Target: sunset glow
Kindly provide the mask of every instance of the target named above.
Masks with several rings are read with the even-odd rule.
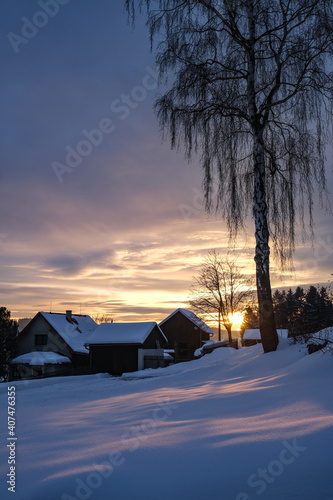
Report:
[[[239,330],[242,323],[244,314],[241,312],[236,312],[232,315],[230,314],[229,316],[232,323],[232,328],[236,330]]]

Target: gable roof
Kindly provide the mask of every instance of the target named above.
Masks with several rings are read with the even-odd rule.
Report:
[[[193,323],[202,330],[211,335],[213,335],[213,333],[210,327],[203,322],[196,314],[189,310],[184,308],[178,308],[173,312],[166,318],[161,322],[159,324],[160,327],[162,325],[177,313],[179,312],[189,319]]]
[[[39,312],[22,331],[21,334],[26,330],[34,319],[40,314],[47,322],[59,335],[74,352],[89,354],[84,345],[88,336],[97,328],[97,324],[89,315],[71,315],[71,321],[67,321],[66,314],[58,313],[53,313]]]
[[[246,329],[243,336],[243,340],[251,340],[249,339],[257,340],[261,340],[261,336],[260,331],[259,329]],[[288,330],[286,329],[277,329],[277,333],[280,338],[288,338]]]
[[[167,341],[166,337],[160,329],[156,322],[138,322],[136,323],[103,323],[99,325],[86,341],[87,344],[143,344],[155,327],[159,330],[163,338]]]

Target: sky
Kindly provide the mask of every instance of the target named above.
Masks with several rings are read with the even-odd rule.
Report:
[[[117,321],[160,321],[176,308],[187,304],[190,287],[202,261],[209,251],[214,249],[223,254],[232,253],[247,274],[254,274],[254,233],[252,219],[231,250],[225,223],[215,214],[209,215],[204,211],[201,168],[197,158],[189,164],[181,151],[172,151],[167,140],[163,141],[153,106],[158,93],[157,72],[143,15],[137,19],[135,30],[128,22],[123,1],[63,0],[18,1],[3,0],[0,5],[2,77],[0,83],[1,106],[0,221],[0,304],[8,308],[14,318],[31,317],[40,310],[58,312],[70,309],[75,313],[105,315]],[[283,271],[272,261],[272,286],[277,287],[328,283],[333,272],[333,242],[332,215],[320,210],[314,206],[316,228],[316,242],[298,240],[293,269]],[[327,155],[328,189],[333,191],[332,154]]]

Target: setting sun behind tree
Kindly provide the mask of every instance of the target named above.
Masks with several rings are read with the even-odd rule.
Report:
[[[238,326],[242,323],[242,311],[246,302],[253,293],[253,277],[242,273],[240,268],[235,261],[229,257],[225,257],[219,254],[214,250],[208,254],[200,269],[199,276],[195,278],[196,283],[191,287],[190,303],[191,307],[198,313],[216,320],[218,324],[218,339],[221,340],[221,324],[227,331],[230,345],[232,341],[232,327]]]

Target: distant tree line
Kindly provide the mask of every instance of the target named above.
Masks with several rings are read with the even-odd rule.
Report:
[[[332,296],[328,287],[319,287],[311,286],[306,290],[298,286],[294,292],[291,288],[287,291],[276,290],[273,296],[273,302],[275,315],[275,319],[277,328],[288,329],[290,336],[295,336],[306,335],[317,332],[328,327],[333,326],[333,303]],[[257,306],[252,304],[246,307],[243,322],[241,328],[242,333],[249,328],[259,328],[259,323]]]

